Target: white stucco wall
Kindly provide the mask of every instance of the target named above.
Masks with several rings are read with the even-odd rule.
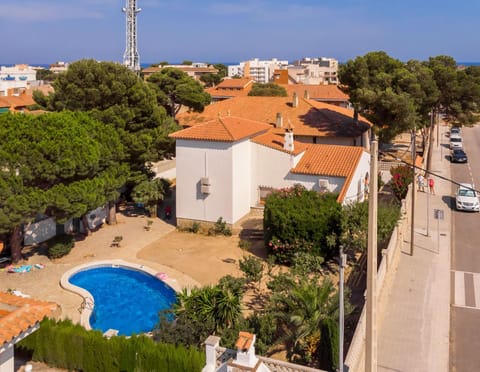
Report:
[[[288,187],[292,185],[291,181],[287,177],[291,168],[295,167],[303,155],[303,153],[296,156],[291,155],[287,153],[272,149],[262,145],[252,143],[252,173],[251,194],[252,196],[251,205],[254,206],[259,202],[259,186],[278,188]]]
[[[176,192],[176,212],[177,218],[181,218],[215,222],[221,216],[225,222],[232,223],[233,215],[232,201],[233,197],[232,192],[233,179],[232,174],[232,143],[182,140],[178,139],[176,143],[176,163],[177,167]],[[209,177],[211,185],[211,194],[202,194],[200,185],[202,177]]]
[[[247,139],[236,143],[232,147],[232,217],[233,223],[250,212],[250,207],[252,204],[251,186],[252,182],[252,174],[250,166],[252,162],[252,149],[254,144]]]
[[[307,143],[326,144],[331,145],[354,146],[362,146],[361,136],[355,138],[347,137],[321,137],[319,136],[314,138],[313,136],[295,136],[295,140],[303,143]]]
[[[358,201],[363,201],[365,196],[365,177],[368,173],[368,178],[371,179],[369,174],[370,170],[370,154],[364,151],[354,174],[351,181],[343,202],[343,204],[346,204]]]

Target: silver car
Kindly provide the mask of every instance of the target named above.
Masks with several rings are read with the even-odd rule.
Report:
[[[474,188],[474,185],[466,183],[461,183],[457,190],[456,197],[456,210],[479,212],[480,210],[480,205],[477,193]]]
[[[463,143],[462,139],[460,135],[452,135],[450,138],[450,149],[462,149],[463,147]]]

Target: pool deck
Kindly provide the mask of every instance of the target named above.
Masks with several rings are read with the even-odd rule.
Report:
[[[0,269],[0,291],[15,289],[33,297],[59,304],[62,310],[61,318],[68,318],[75,322],[81,322],[83,296],[61,288],[60,282],[64,273],[80,265],[87,265],[97,261],[112,262],[120,259],[133,265],[148,267],[154,273],[165,272],[175,289],[198,286],[215,282],[222,275],[226,273],[239,274],[239,270],[224,260],[221,252],[225,251],[224,247],[229,247],[224,255],[241,257],[241,251],[238,247],[238,238],[232,237],[226,239],[213,237],[203,245],[197,243],[197,236],[200,241],[206,238],[192,234],[179,233],[173,225],[158,218],[152,219],[153,223],[148,231],[144,228],[147,224],[147,217],[137,215],[131,216],[117,213],[117,225],[104,225],[90,236],[76,242],[75,246],[67,256],[52,261],[37,248],[31,249],[27,248],[22,251],[26,259],[20,265],[30,265],[41,264],[45,266],[40,269],[33,267],[30,272],[20,273],[9,273],[4,269]],[[118,247],[112,247],[111,243],[117,235],[123,237]],[[164,238],[173,235],[179,242],[165,243]],[[189,253],[198,246],[202,250],[189,256]],[[212,259],[214,259],[215,270],[212,270]],[[203,262],[209,267],[204,269]],[[182,236],[187,241],[182,243]],[[220,243],[220,248],[216,243]]]

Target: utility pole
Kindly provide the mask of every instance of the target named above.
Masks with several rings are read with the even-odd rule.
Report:
[[[344,372],[344,358],[343,360],[344,352],[344,348],[343,350],[344,344],[344,270],[346,263],[346,254],[343,253],[343,247],[344,246],[340,245],[339,268],[339,329],[339,372]]]
[[[411,207],[412,211],[411,212],[411,232],[410,255],[413,256],[414,248],[414,238],[415,230],[414,232],[415,210],[416,188],[416,169],[415,165],[416,161],[416,126],[412,131],[412,175],[413,178],[412,183],[412,190],[411,197],[412,195]]]
[[[376,312],[377,294],[376,290],[377,272],[377,226],[378,194],[378,144],[376,138],[372,140],[370,169],[369,202],[368,237],[367,266],[367,287],[366,310],[366,333],[365,368],[365,372],[377,372],[377,325]]]

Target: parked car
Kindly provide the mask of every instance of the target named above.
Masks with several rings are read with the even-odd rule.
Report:
[[[450,149],[462,149],[463,147],[463,143],[462,139],[460,135],[451,135],[450,138]]]
[[[475,190],[473,185],[468,183],[461,183],[457,190],[456,197],[456,209],[463,211],[469,211],[480,212],[480,205],[477,193]]]
[[[455,134],[460,135],[460,127],[452,127],[450,131],[450,136],[455,135]]]
[[[466,153],[465,153],[463,149],[453,149],[451,153],[451,162],[456,163],[464,163],[468,162],[468,158]]]

